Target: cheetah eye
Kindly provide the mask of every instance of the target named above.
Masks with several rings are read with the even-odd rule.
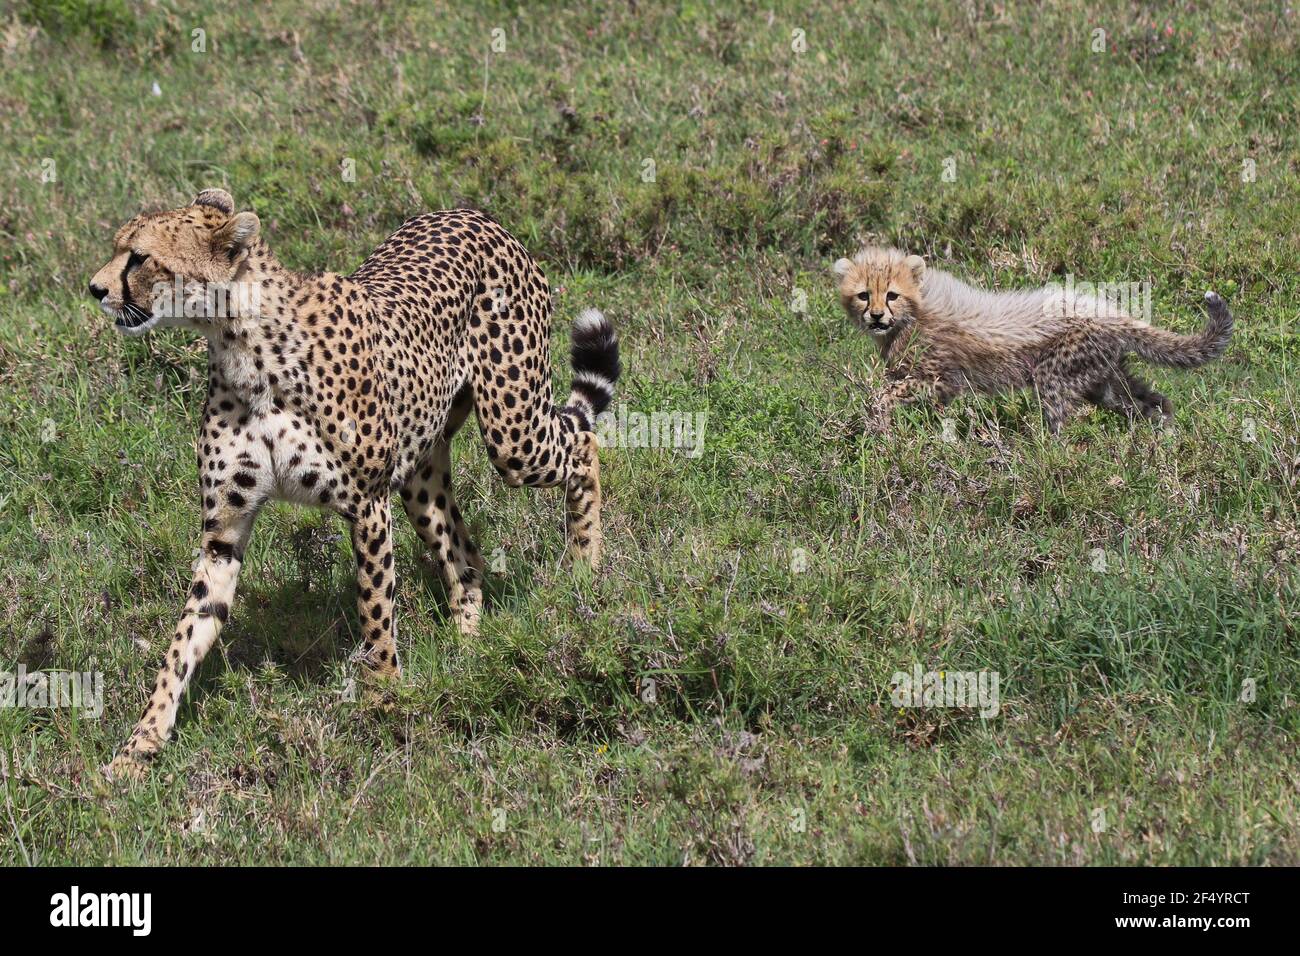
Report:
[[[150,256],[132,251],[129,256],[126,266],[127,271],[131,271],[137,268],[145,262]]]
[[[861,301],[865,302],[870,299],[870,291],[862,291],[857,294],[856,298]]]
[[[891,302],[895,301],[898,297],[899,294],[895,291],[889,291],[886,296],[886,301]]]

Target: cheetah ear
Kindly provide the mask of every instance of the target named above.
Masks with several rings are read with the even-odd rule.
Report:
[[[201,191],[193,201],[193,205],[204,205],[213,207],[228,215],[234,215],[234,202],[231,194],[221,188],[209,188]]]
[[[245,250],[258,236],[260,229],[260,222],[255,213],[243,212],[234,216],[213,232],[213,244],[218,251],[224,253],[233,260],[237,255]]]
[[[832,269],[833,274],[838,278],[843,279],[852,266],[852,262],[846,258],[840,258],[833,264]]]
[[[905,261],[905,263],[910,270],[914,279],[918,281],[922,278],[927,268],[924,260],[921,256],[915,255],[909,255]]]

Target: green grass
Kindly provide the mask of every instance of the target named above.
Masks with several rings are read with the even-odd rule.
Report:
[[[600,14],[512,4],[331,4],[140,4],[19,2],[0,39],[0,170],[0,665],[103,671],[105,714],[0,708],[0,861],[11,863],[798,863],[1279,864],[1300,862],[1296,500],[1300,455],[1294,323],[1300,278],[1300,163],[1297,159],[1297,15],[1276,3],[907,5],[779,3],[757,14],[739,5],[641,3]],[[617,447],[604,453],[607,568],[593,579],[563,568],[560,494],[509,491],[497,481],[471,428],[456,440],[458,494],[481,547],[503,555],[479,638],[462,638],[447,619],[443,591],[409,528],[401,527],[399,603],[405,682],[388,710],[349,700],[357,631],[346,529],[333,517],[276,505],[260,519],[230,624],[182,708],[177,737],[141,788],[118,792],[97,776],[138,715],[183,599],[198,525],[192,443],[205,385],[203,344],[173,330],[136,342],[116,337],[83,292],[119,224],[146,204],[175,205],[224,183],[291,268],[350,270],[409,214],[462,203],[488,208],[537,254],[557,289],[556,355],[578,308],[601,305],[623,333],[627,407],[708,413],[703,455]],[[827,268],[863,239],[897,243],[977,282],[1004,288],[1064,278],[1153,282],[1156,322],[1184,331],[1200,327],[1199,292],[1212,286],[1231,300],[1239,328],[1226,360],[1196,373],[1153,372],[1179,409],[1172,433],[1087,415],[1049,441],[1027,396],[961,401],[950,443],[937,414],[910,409],[887,438],[863,434],[864,393],[880,376],[871,348],[838,314]],[[890,677],[913,667],[1000,673],[1001,714],[891,707]]]

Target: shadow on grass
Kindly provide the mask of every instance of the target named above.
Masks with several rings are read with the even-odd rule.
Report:
[[[187,691],[187,706],[197,704],[215,685],[217,676],[228,669],[254,671],[269,663],[284,671],[296,683],[304,685],[333,682],[336,671],[354,655],[362,640],[356,614],[355,585],[350,575],[335,574],[315,587],[298,578],[270,587],[254,585],[241,587],[218,649],[207,656]],[[533,566],[512,564],[505,573],[488,573],[483,586],[485,617],[531,588],[535,577]],[[439,609],[432,622],[434,627],[452,626],[447,591],[437,566],[421,548],[399,571],[435,597]],[[429,629],[427,623],[415,620],[422,606],[397,606],[398,647],[410,653],[412,642]]]
[[[502,572],[486,571],[482,585],[483,599],[482,613],[484,617],[509,604],[516,596],[531,589],[535,579],[535,568],[531,563],[517,562],[508,562]],[[436,595],[443,620],[450,620],[449,596],[436,559],[426,549],[420,548],[415,551],[415,559],[408,564],[405,573],[420,580],[421,586],[426,592]],[[399,609],[399,630],[401,622]]]

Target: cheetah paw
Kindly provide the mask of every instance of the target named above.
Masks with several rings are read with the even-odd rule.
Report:
[[[463,609],[455,615],[455,622],[460,633],[467,637],[475,637],[479,634],[480,613],[477,607]]]
[[[129,784],[141,781],[147,776],[149,768],[147,763],[142,759],[130,754],[118,754],[102,771],[105,777],[111,781],[124,782]]]

